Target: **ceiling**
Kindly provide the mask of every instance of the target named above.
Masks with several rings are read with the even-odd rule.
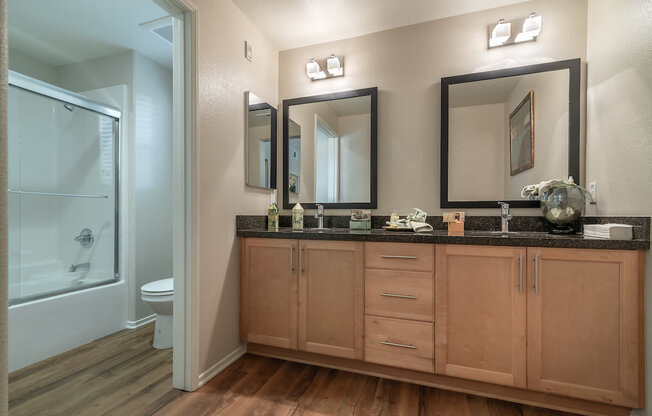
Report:
[[[524,2],[527,0],[273,0],[232,0],[246,16],[281,50],[285,50],[315,44],[349,38],[412,24],[499,7],[511,4]]]
[[[167,16],[167,12],[150,0],[112,0],[108,1],[76,0],[8,0],[8,27],[10,48],[15,49],[25,54],[54,66],[76,63],[132,49],[167,67],[172,68],[172,45],[149,30],[141,27],[140,24]]]

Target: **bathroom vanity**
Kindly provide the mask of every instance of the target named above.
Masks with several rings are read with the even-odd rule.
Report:
[[[591,240],[576,236],[554,236],[544,233],[523,233],[467,232],[467,236],[449,237],[444,231],[416,234],[407,232],[330,230],[324,232],[283,230],[274,233],[259,229],[240,230],[241,276],[241,307],[240,334],[250,353],[347,370],[452,390],[585,414],[624,415],[632,408],[644,407],[644,255],[649,246],[649,239],[625,241]]]

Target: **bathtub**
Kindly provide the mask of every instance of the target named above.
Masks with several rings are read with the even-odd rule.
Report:
[[[79,290],[10,306],[8,310],[9,373],[19,369],[77,347],[125,328],[127,320],[127,286],[123,280],[107,284]],[[77,277],[72,276],[71,284]]]

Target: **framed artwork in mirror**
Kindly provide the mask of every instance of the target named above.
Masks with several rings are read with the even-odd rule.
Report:
[[[519,173],[534,167],[534,124],[533,91],[531,90],[520,103],[511,113],[509,117],[510,145],[510,175],[513,176]]]

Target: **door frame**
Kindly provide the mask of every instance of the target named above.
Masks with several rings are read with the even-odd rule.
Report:
[[[199,375],[198,362],[198,299],[197,290],[198,284],[197,267],[196,196],[196,169],[195,156],[197,83],[195,74],[197,51],[197,7],[189,0],[152,0],[169,13],[173,19],[173,137],[172,152],[173,156],[172,172],[173,190],[172,194],[173,214],[173,268],[174,290],[173,317],[173,387],[192,392],[198,388]]]

